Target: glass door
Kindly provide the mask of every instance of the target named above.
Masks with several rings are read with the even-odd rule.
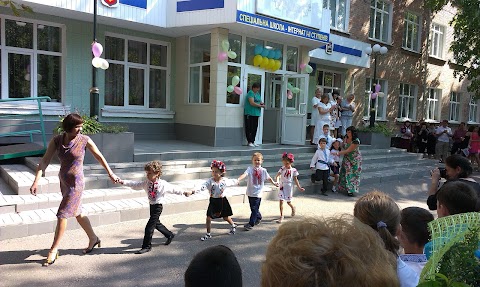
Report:
[[[281,144],[305,145],[306,135],[307,112],[308,90],[308,74],[300,74],[296,75],[285,75],[282,87],[282,123]]]
[[[245,100],[246,95],[251,89],[254,83],[260,83],[260,91],[261,97],[263,104],[265,101],[265,72],[257,68],[250,67],[246,67],[245,69],[243,85],[244,85],[243,90],[243,95],[244,93],[243,99]],[[263,128],[264,108],[261,109],[261,114],[258,121],[258,126],[255,141],[256,144],[262,144],[263,138]],[[244,134],[244,144],[248,143],[247,142]]]

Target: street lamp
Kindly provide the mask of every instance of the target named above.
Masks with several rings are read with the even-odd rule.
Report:
[[[97,68],[93,67],[92,68],[92,86],[90,89],[90,115],[91,117],[96,116],[98,117],[99,113],[99,89],[97,86],[96,80],[97,76]],[[95,43],[97,39],[96,35],[97,29],[97,0],[94,0],[94,11],[93,16],[94,14],[93,23],[93,42]]]
[[[376,44],[372,46],[374,47],[368,47],[365,49],[365,53],[370,57],[373,53],[374,57],[374,73],[373,78],[372,93],[374,93],[377,79],[376,80],[377,64],[377,58],[378,54],[385,54],[388,52],[388,48],[384,46],[380,46],[379,44]],[[371,99],[370,114],[370,123],[369,127],[373,128],[374,126],[376,114],[376,98],[372,97]]]

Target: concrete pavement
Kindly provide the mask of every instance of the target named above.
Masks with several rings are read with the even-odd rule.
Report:
[[[264,217],[262,224],[247,232],[239,227],[236,235],[228,235],[228,223],[218,220],[213,223],[212,233],[214,237],[210,240],[202,242],[198,239],[205,233],[205,210],[185,213],[162,216],[161,221],[177,235],[170,246],[162,245],[165,240],[159,232],[155,232],[153,241],[154,245],[152,251],[143,255],[133,254],[141,246],[145,224],[148,218],[98,227],[94,229],[102,241],[102,248],[96,249],[90,255],[82,255],[81,251],[87,244],[87,238],[82,230],[68,230],[61,244],[58,262],[47,268],[40,267],[53,239],[53,233],[16,239],[0,241],[0,272],[3,286],[183,286],[183,275],[190,261],[195,254],[206,247],[221,244],[228,246],[234,251],[242,267],[244,286],[259,286],[262,262],[268,243],[274,235],[279,225],[275,221],[278,217],[278,203],[273,193],[262,201],[261,211]],[[329,193],[328,197],[316,194],[296,192],[293,203],[297,208],[297,217],[308,216],[328,216],[340,213],[352,214],[356,198],[347,197],[341,194]],[[376,189],[386,192],[396,200],[400,207],[417,206],[427,208],[425,203],[429,179],[427,169],[424,177],[372,185],[361,185],[361,193]],[[250,213],[248,203],[233,205],[234,221],[241,226],[247,221]],[[290,214],[289,206],[285,206],[286,215]]]

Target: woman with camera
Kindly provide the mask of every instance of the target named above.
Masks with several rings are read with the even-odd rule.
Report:
[[[437,210],[437,198],[436,196],[437,192],[446,186],[451,182],[457,181],[462,182],[473,188],[479,197],[480,198],[480,189],[480,184],[475,181],[471,176],[473,170],[471,164],[468,159],[460,155],[456,154],[450,156],[446,158],[445,163],[445,168],[436,168],[431,171],[431,178],[432,182],[429,189],[429,195],[427,200],[427,204],[430,210]],[[439,188],[441,178],[446,179],[446,182]],[[480,199],[478,199],[476,206],[478,211],[480,207]]]

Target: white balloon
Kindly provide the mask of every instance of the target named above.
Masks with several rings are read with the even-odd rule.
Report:
[[[37,74],[37,81],[41,81],[43,78],[41,74]]]
[[[26,73],[24,77],[24,78],[26,81],[30,81],[30,74],[28,73]]]
[[[94,57],[92,60],[92,66],[94,66],[96,68],[100,68],[102,64],[102,60],[104,59],[98,57]]]
[[[109,64],[107,60],[103,59],[102,58],[102,62],[100,68],[104,70],[108,69],[109,68]]]

